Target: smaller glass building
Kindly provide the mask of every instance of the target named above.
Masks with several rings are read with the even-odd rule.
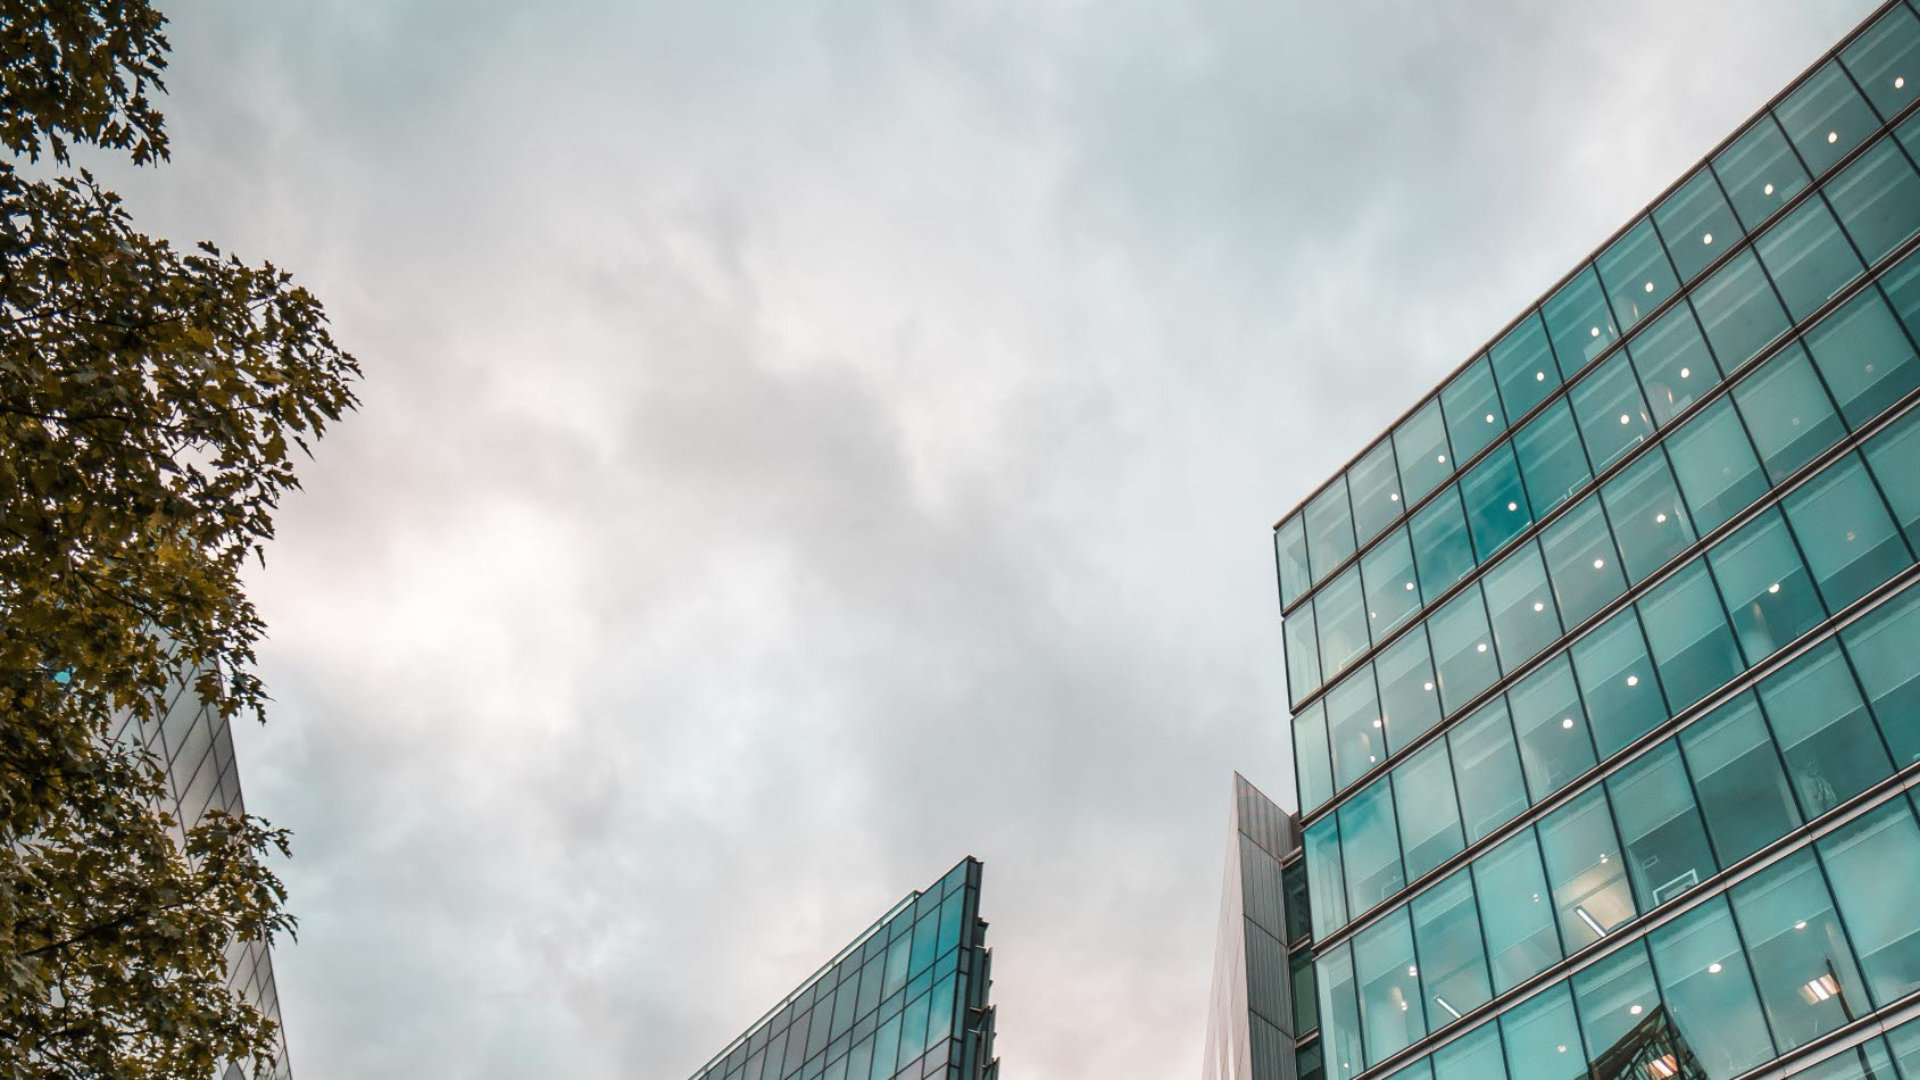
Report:
[[[1287,944],[1307,935],[1305,897],[1289,897],[1288,888],[1305,884],[1297,873],[1283,873],[1282,862],[1292,857],[1297,871],[1300,835],[1297,821],[1236,772],[1233,779],[1233,808],[1207,1033],[1203,1080],[1295,1080],[1295,1036],[1315,1026],[1311,1014],[1300,1016],[1299,1002],[1311,1010],[1314,999],[1310,956],[1303,953],[1298,969],[1289,963]]]
[[[990,952],[985,945],[986,923],[978,914],[982,864],[969,856],[927,889],[910,893],[691,1077],[696,1080],[997,1080],[997,1059],[993,1056],[994,1012],[989,1002]]]

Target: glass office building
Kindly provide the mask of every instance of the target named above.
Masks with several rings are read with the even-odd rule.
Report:
[[[1302,845],[1279,862],[1287,944],[1293,1060],[1248,1075],[1323,1080],[1731,1080],[1736,1077],[1920,1078],[1920,444],[1920,12],[1901,0],[1883,6],[1275,527]],[[1247,1001],[1262,998],[1243,946]]]
[[[927,889],[909,894],[691,1077],[700,1080],[997,1080],[997,1059],[993,1056],[994,1012],[989,1002],[990,953],[985,944],[986,922],[978,916],[982,863],[968,857]]]
[[[1298,822],[1237,773],[1233,779],[1233,809],[1206,1042],[1204,1080],[1291,1080],[1296,1033],[1307,1029],[1296,1023],[1295,1000],[1313,1001],[1310,965],[1299,969],[1300,986],[1288,965],[1287,943],[1306,934],[1304,901],[1287,902],[1284,890],[1304,883],[1298,874],[1286,875],[1282,864],[1300,850]]]

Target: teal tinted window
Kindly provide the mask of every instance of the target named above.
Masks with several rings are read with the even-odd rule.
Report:
[[[1427,997],[1425,1007],[1429,1028],[1438,1031],[1490,999],[1491,992],[1483,939],[1468,871],[1461,870],[1415,899],[1411,905],[1412,922]]]
[[[1314,938],[1323,938],[1348,923],[1346,893],[1341,859],[1337,815],[1330,815],[1303,830],[1303,846],[1310,896],[1309,906]]]
[[[1364,583],[1368,622],[1373,640],[1377,643],[1421,609],[1422,596],[1418,588],[1411,545],[1406,530],[1397,530],[1362,557],[1360,571]]]
[[[1514,745],[1511,726],[1505,704],[1497,699],[1458,724],[1447,736],[1456,776],[1456,787],[1468,843],[1477,842],[1527,808],[1528,799]]]
[[[1581,272],[1542,305],[1542,314],[1553,349],[1562,370],[1570,376],[1590,363],[1619,336],[1608,307],[1607,299],[1593,270],[1590,266]]]
[[[1289,605],[1307,592],[1313,582],[1307,561],[1304,521],[1301,515],[1296,515],[1284,522],[1275,534],[1276,552],[1283,604]]]
[[[1537,314],[1531,314],[1490,349],[1490,358],[1507,417],[1513,420],[1521,418],[1561,384],[1562,380],[1544,329]]]
[[[1896,1027],[1886,1035],[1886,1039],[1898,1063],[1901,1076],[1920,1076],[1920,1021],[1910,1020]]]
[[[1875,289],[1870,289],[1858,295],[1808,333],[1805,342],[1849,426],[1857,428],[1920,385],[1920,363],[1905,333]]]
[[[1616,1060],[1621,1056],[1609,1053],[1618,1045],[1629,1042],[1629,1035],[1642,1044],[1650,1035],[1656,1044],[1650,1047],[1638,1046],[1640,1060],[1659,1059],[1676,1049],[1659,1029],[1647,1030],[1648,1016],[1659,1008],[1660,997],[1644,945],[1636,944],[1603,959],[1573,976],[1572,984],[1586,1041],[1595,1062]],[[1659,1076],[1658,1070],[1601,1073],[1609,1080],[1627,1075],[1642,1080]]]
[[[1561,936],[1570,952],[1596,942],[1636,914],[1608,804],[1600,788],[1592,788],[1544,818],[1538,827],[1541,847],[1560,925]]]
[[[1383,439],[1367,452],[1348,472],[1348,487],[1354,515],[1357,540],[1364,545],[1400,516],[1404,508],[1400,495],[1397,469],[1390,441]]]
[[[1912,900],[1920,885],[1920,831],[1904,801],[1896,801],[1820,840],[1817,847],[1858,960],[1876,1004],[1885,1005],[1920,986],[1920,908]]]
[[[1851,454],[1830,465],[1783,500],[1783,506],[1827,608],[1836,611],[1865,595],[1911,564],[1912,557],[1858,454]]]
[[[1733,389],[1733,396],[1769,476],[1777,483],[1837,441],[1846,431],[1803,350],[1797,343],[1776,356]]]
[[[1757,684],[1759,696],[1806,816],[1811,818],[1832,809],[1890,774],[1892,769],[1869,713],[1837,644],[1829,639]]]
[[[1562,957],[1551,903],[1533,830],[1524,830],[1474,861],[1472,870],[1495,991],[1502,993],[1558,961]],[[1516,1060],[1517,1076],[1539,1075],[1520,1069]]]
[[[1373,664],[1379,689],[1389,752],[1406,745],[1431,728],[1441,718],[1439,699],[1426,636],[1421,630],[1414,630],[1382,652]]]
[[[1654,426],[1652,416],[1626,354],[1617,354],[1572,391],[1573,405],[1580,422],[1580,429],[1596,469],[1603,469],[1627,454],[1652,433]]]
[[[1416,880],[1461,850],[1464,840],[1453,784],[1451,761],[1444,740],[1437,740],[1397,767],[1392,774],[1396,803],[1401,809],[1398,816],[1407,879]]]
[[[1540,993],[1513,1008],[1500,1018],[1500,1024],[1512,1077],[1546,1080],[1565,1080],[1586,1074],[1581,1041],[1568,986],[1564,981]]]
[[[1752,665],[1769,656],[1824,619],[1824,611],[1777,508],[1768,510],[1709,551],[1708,558],[1747,663]]]
[[[1437,597],[1477,566],[1461,503],[1456,490],[1449,488],[1420,510],[1409,524],[1421,588],[1425,596]]]
[[[1536,513],[1543,515],[1566,499],[1575,489],[1587,482],[1591,475],[1567,401],[1563,400],[1551,405],[1516,435],[1514,442],[1526,489]]]
[[[1683,281],[1691,279],[1741,237],[1741,229],[1721,193],[1718,183],[1708,169],[1702,168],[1652,212],[1655,225],[1664,240],[1676,270]]]
[[[1724,398],[1708,406],[1676,431],[1665,444],[1671,465],[1687,503],[1695,529],[1703,533],[1716,528],[1767,491],[1770,486],[1731,404]]]
[[[1393,437],[1396,458],[1401,478],[1401,493],[1405,501],[1419,500],[1453,473],[1439,401],[1435,398],[1428,401],[1394,430]]]
[[[1363,775],[1386,756],[1383,727],[1372,671],[1362,669],[1335,686],[1325,697],[1332,750],[1332,761],[1337,791]]]
[[[1349,910],[1356,914],[1369,910],[1404,886],[1405,880],[1396,835],[1395,814],[1390,785],[1383,781],[1377,781],[1364,788],[1340,806],[1338,811],[1348,892]]]
[[[1324,587],[1315,597],[1313,605],[1320,638],[1322,669],[1328,676],[1337,673],[1364,652],[1370,644],[1366,618],[1365,599],[1357,565],[1350,568]]]
[[[1903,767],[1920,758],[1920,667],[1913,659],[1920,656],[1920,589],[1909,588],[1848,627],[1841,634],[1849,658],[1898,766]]]
[[[1491,568],[1481,582],[1491,620],[1496,650],[1503,668],[1511,671],[1559,638],[1561,627],[1538,545],[1529,543],[1517,549]]]
[[[1483,357],[1473,362],[1447,385],[1441,395],[1442,407],[1454,453],[1462,461],[1469,459],[1505,431],[1506,420],[1496,393],[1493,377],[1487,361]]]
[[[1292,719],[1294,756],[1301,810],[1307,813],[1326,802],[1334,792],[1331,770],[1328,737],[1323,703],[1317,703],[1298,714]]]
[[[1316,963],[1321,1031],[1328,1075],[1336,1078],[1356,1075],[1364,1067],[1365,1061],[1361,1039],[1361,1026],[1352,959],[1349,947],[1343,944],[1321,956]]]
[[[1489,1022],[1466,1035],[1447,1044],[1433,1055],[1436,1080],[1506,1080],[1507,1074],[1497,1023]]]
[[[1788,319],[1751,249],[1739,253],[1694,290],[1691,300],[1721,369],[1730,372],[1738,369],[1788,328]],[[1787,235],[1776,225],[1776,247],[1787,242]]]
[[[1879,125],[1879,120],[1838,63],[1830,61],[1806,80],[1775,109],[1775,114],[1801,157],[1816,175],[1823,172],[1867,138]]]
[[[1290,700],[1298,702],[1318,688],[1321,683],[1317,643],[1311,605],[1301,607],[1282,621],[1287,676]]]
[[[1893,306],[1898,317],[1910,332],[1920,332],[1920,257],[1910,255],[1877,280],[1887,299]],[[1920,123],[1908,126],[1920,127]]]
[[[1840,59],[1882,118],[1890,118],[1912,100],[1920,84],[1920,20],[1904,5],[1896,5],[1841,51]]]
[[[1515,686],[1507,696],[1529,789],[1540,797],[1559,790],[1594,766],[1596,760],[1587,727],[1587,720],[1568,659],[1563,655],[1552,660]]]
[[[1710,1080],[1725,1080],[1772,1059],[1775,1055],[1750,972],[1724,898],[1715,898],[1654,931],[1647,939],[1668,1008],[1684,1042],[1691,1047]]]
[[[1661,682],[1672,709],[1677,711],[1695,703],[1745,668],[1705,565],[1695,561],[1658,586],[1638,603]]]
[[[1615,317],[1615,323],[1623,333],[1645,318],[1678,287],[1676,277],[1649,217],[1638,223],[1598,258],[1596,265]]]
[[[1690,306],[1682,303],[1664,315],[1628,345],[1628,350],[1634,367],[1640,378],[1653,421],[1657,425],[1665,425],[1719,381],[1720,375]]]
[[[1670,741],[1627,764],[1607,779],[1606,787],[1619,824],[1627,869],[1640,907],[1647,909],[1671,902],[1717,872],[1711,847],[1677,744]]]
[[[1479,587],[1475,583],[1434,613],[1427,624],[1444,712],[1454,712],[1499,678],[1499,671]]]
[[[1876,262],[1920,230],[1920,179],[1894,139],[1883,139],[1828,183],[1824,192],[1843,227],[1869,265]]]
[[[1776,122],[1768,115],[1763,115],[1713,160],[1713,167],[1742,224],[1751,232],[1808,183],[1807,175]]]
[[[1863,447],[1863,452],[1872,473],[1901,527],[1910,541],[1920,542],[1920,412],[1910,412],[1872,437]]]
[[[1627,608],[1575,643],[1571,651],[1573,665],[1589,711],[1593,735],[1600,757],[1608,757],[1665,720],[1668,715],[1635,611]]]
[[[1355,543],[1344,477],[1336,477],[1333,483],[1308,503],[1304,513],[1311,566],[1316,580],[1324,579],[1341,563],[1354,553]]]
[[[1589,497],[1543,532],[1541,542],[1556,599],[1565,625],[1574,627],[1624,591],[1626,583],[1599,498]]]
[[[1680,742],[1693,777],[1700,807],[1721,862],[1729,865],[1755,852],[1802,823],[1784,771],[1753,694],[1746,693],[1722,705],[1681,732]]]
[[[1763,1005],[1783,1050],[1806,1044],[1873,1009],[1812,850],[1802,850],[1734,887],[1730,896],[1737,923],[1745,939]]]
[[[1755,247],[1794,320],[1805,319],[1862,272],[1863,266],[1823,200],[1816,195],[1799,206],[1759,238]]]
[[[1821,1061],[1807,1070],[1794,1073],[1794,1080],[1886,1080],[1897,1075],[1883,1039],[1877,1039],[1849,1048],[1834,1056]],[[1903,1060],[1902,1068],[1911,1068],[1920,1063],[1909,1064]]]
[[[1424,1010],[1418,1007],[1423,998],[1407,913],[1404,909],[1391,913],[1354,937],[1353,954],[1367,1061],[1379,1061],[1425,1036]]]
[[[1500,446],[1468,472],[1461,483],[1460,490],[1477,559],[1484,562],[1529,524],[1532,519],[1528,501],[1510,444]]]
[[[1298,1032],[1312,1031],[1319,1026],[1317,1002],[1311,951],[1303,949],[1290,955],[1289,966],[1292,979],[1292,998],[1294,1030]]]
[[[1697,539],[1665,454],[1657,450],[1636,461],[1603,487],[1601,496],[1630,581],[1641,581]],[[1595,567],[1595,573],[1604,573],[1605,566]],[[1604,560],[1603,552],[1592,557]]]

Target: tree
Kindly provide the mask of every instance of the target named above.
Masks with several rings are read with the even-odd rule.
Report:
[[[256,818],[211,812],[189,832],[169,812],[159,764],[138,734],[162,718],[170,689],[184,687],[224,717],[262,716],[268,699],[254,666],[263,624],[241,588],[242,567],[263,555],[280,497],[298,487],[294,459],[356,403],[357,363],[332,340],[321,303],[272,264],[249,265],[206,243],[186,252],[136,232],[122,203],[70,158],[78,146],[127,153],[137,165],[167,160],[167,139],[151,96],[164,93],[165,19],[144,0],[0,0],[0,371],[0,1077],[209,1077],[220,1062],[251,1062],[263,1076],[277,1044],[272,1022],[225,986],[226,945],[292,932],[282,886],[264,859],[287,848],[287,835]],[[113,737],[131,716],[133,737]]]

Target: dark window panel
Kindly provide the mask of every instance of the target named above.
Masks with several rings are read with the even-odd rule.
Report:
[[[1856,452],[1832,464],[1788,496],[1782,504],[1827,608],[1836,612],[1875,589],[1914,562],[1907,546],[1868,474],[1860,456]]]
[[[1869,289],[1853,298],[1807,334],[1805,343],[1849,427],[1859,427],[1920,386],[1920,360],[1887,304],[1876,290]]]
[[[1920,177],[1894,139],[1887,137],[1826,184],[1824,192],[1845,229],[1869,264],[1877,262],[1920,230]]]
[[[1889,119],[1912,100],[1920,85],[1920,20],[1906,5],[1896,5],[1841,51],[1840,60],[1857,82],[1881,117]]]
[[[1824,619],[1825,612],[1778,509],[1773,507],[1709,550],[1708,559],[1742,651],[1749,666],[1766,659]]]
[[[1829,639],[1760,682],[1757,689],[1776,742],[1786,762],[1805,816],[1813,819],[1890,775],[1893,769],[1858,688],[1836,642]]]

